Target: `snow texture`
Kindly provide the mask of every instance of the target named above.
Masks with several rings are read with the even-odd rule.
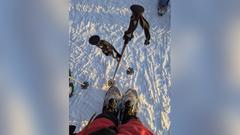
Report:
[[[157,9],[158,1],[156,0],[98,0],[70,0],[69,4],[70,36],[69,49],[70,47],[70,67],[73,77],[81,82],[88,81],[90,85],[86,90],[81,89],[78,83],[74,82],[75,90],[74,94],[69,100],[69,123],[77,126],[76,132],[80,131],[87,123],[94,112],[101,113],[104,95],[105,95],[107,88],[106,82],[112,77],[118,61],[104,55],[100,49],[95,46],[90,45],[88,41],[89,37],[93,35],[99,35],[103,39],[114,45],[120,53],[123,46],[123,34],[127,29],[129,24],[131,13],[129,7],[133,4],[137,4],[142,5],[145,9],[144,16],[149,23],[151,28],[150,30],[151,36],[150,45],[145,47],[144,43],[145,37],[142,29],[139,25],[134,34],[134,38],[129,43],[124,53],[123,59],[115,78],[117,87],[124,93],[127,89],[132,88],[136,89],[138,92],[140,100],[140,109],[138,116],[145,126],[149,128],[157,135],[166,135],[170,134],[170,120],[169,115],[171,107],[170,104],[170,99],[168,91],[170,84],[171,86],[170,59],[170,10],[162,17],[158,16]],[[134,70],[134,75],[127,75],[126,71],[128,67],[132,67]]]

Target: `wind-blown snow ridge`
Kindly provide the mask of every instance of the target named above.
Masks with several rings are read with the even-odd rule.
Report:
[[[139,26],[135,32],[133,40],[130,41],[124,54],[122,63],[116,76],[117,84],[121,92],[125,92],[129,87],[138,90],[140,101],[140,111],[138,115],[142,122],[153,131],[156,135],[169,135],[170,123],[169,115],[171,106],[168,90],[171,84],[170,65],[170,11],[162,17],[157,16],[157,6],[158,1],[156,0],[150,2],[146,0],[132,0],[134,1],[124,0],[119,1],[113,0],[71,0],[69,8],[70,22],[70,67],[73,77],[80,81],[89,81],[90,85],[87,90],[82,90],[78,84],[74,83],[76,90],[74,95],[70,100],[70,107],[69,105],[70,114],[69,119],[71,123],[77,125],[78,131],[84,127],[91,116],[95,112],[100,113],[102,108],[103,98],[106,90],[105,85],[107,80],[111,79],[117,62],[110,57],[106,57],[101,51],[101,50],[93,46],[89,45],[88,40],[91,35],[97,35],[113,44],[119,52],[122,49],[123,43],[122,37],[125,30],[127,29],[131,12],[129,8],[132,4],[139,4],[145,7],[144,17],[149,21],[151,27],[150,32],[152,36],[149,47],[143,44],[145,39],[143,31]],[[135,73],[131,76],[126,75],[126,70],[129,66],[134,68]]]
[[[88,5],[77,4],[76,6],[76,10],[79,12],[93,13],[108,14],[123,15],[129,14],[130,16],[131,12],[130,10],[129,12],[129,8],[123,7],[110,7],[107,9],[102,6],[94,4]]]

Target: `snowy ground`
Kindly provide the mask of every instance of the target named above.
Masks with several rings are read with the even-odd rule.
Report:
[[[129,88],[137,89],[140,97],[140,111],[138,115],[142,122],[153,131],[156,135],[167,135],[170,131],[170,122],[169,115],[171,106],[170,105],[170,99],[168,91],[171,76],[170,69],[170,10],[164,17],[159,17],[157,14],[157,0],[152,1],[144,0],[123,0],[119,1],[115,0],[71,0],[69,5],[70,25],[70,67],[73,77],[80,81],[87,81],[91,84],[87,90],[82,90],[78,84],[74,83],[76,90],[69,102],[69,122],[72,124],[77,125],[77,131],[83,128],[94,112],[100,113],[102,108],[103,98],[107,89],[106,85],[106,81],[112,78],[117,62],[110,57],[106,57],[101,51],[101,50],[93,46],[89,45],[88,40],[91,35],[97,34],[103,39],[110,42],[116,47],[118,51],[121,51],[123,44],[122,36],[124,31],[128,28],[129,20],[131,13],[129,7],[133,4],[141,4],[145,9],[144,17],[149,21],[151,29],[150,28],[151,38],[150,45],[146,46],[143,44],[145,39],[144,34],[140,26],[136,30],[134,39],[129,43],[124,55],[121,66],[115,78],[117,81],[117,86],[123,93]],[[130,76],[126,75],[126,67],[133,67],[135,71],[134,75]]]

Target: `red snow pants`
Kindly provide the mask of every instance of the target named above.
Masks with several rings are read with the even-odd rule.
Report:
[[[106,118],[98,118],[96,119],[81,131],[82,132],[77,133],[77,135],[153,135],[153,134],[150,130],[145,127],[144,126],[140,121],[136,119],[132,119],[128,121],[128,122],[117,127],[116,126],[112,121]],[[105,131],[110,130],[112,131],[107,132]]]

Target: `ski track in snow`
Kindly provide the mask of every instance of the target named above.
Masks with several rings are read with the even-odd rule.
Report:
[[[129,7],[133,4],[141,4],[145,9],[144,17],[149,21],[150,25],[151,40],[149,46],[144,45],[145,36],[140,24],[134,34],[134,38],[129,43],[125,51],[121,65],[115,78],[117,81],[117,86],[123,94],[127,89],[132,88],[138,90],[140,101],[140,110],[138,115],[142,122],[156,134],[159,135],[167,135],[170,131],[170,122],[169,115],[171,107],[168,89],[171,84],[170,63],[170,10],[164,16],[160,17],[157,14],[157,6],[158,0],[149,1],[147,0],[123,0],[119,1],[115,0],[72,0],[69,2],[70,30],[70,40],[69,44],[70,48],[70,67],[73,77],[80,81],[87,81],[91,84],[87,90],[82,90],[78,84],[74,82],[75,90],[73,97],[69,99],[69,123],[77,126],[77,132],[83,128],[94,112],[100,113],[102,108],[103,100],[106,90],[106,81],[112,78],[117,62],[110,57],[106,57],[100,50],[94,46],[89,45],[88,40],[91,35],[99,35],[103,39],[113,44],[120,53],[124,42],[122,38],[124,31],[127,30],[129,24],[131,13]],[[134,68],[134,75],[130,76],[126,75],[126,70],[129,66]]]

